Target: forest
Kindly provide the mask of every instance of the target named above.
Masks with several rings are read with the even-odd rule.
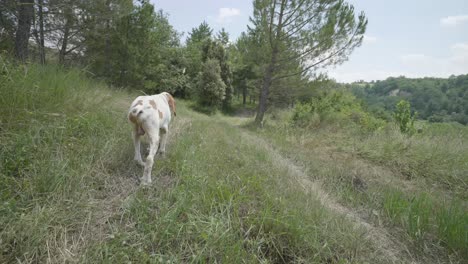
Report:
[[[1,0],[0,5],[0,263],[386,263],[462,263],[468,259],[468,111],[468,74],[446,78],[420,78],[390,77],[385,80],[368,82],[340,83],[327,76],[327,68],[343,64],[363,44],[369,21],[366,14],[344,0],[253,0],[248,24],[239,36],[233,40],[226,29],[215,30],[207,21],[200,21],[187,32],[180,32],[169,22],[170,15],[158,6],[158,1],[137,0]],[[178,115],[165,115],[170,125],[164,128],[168,140],[167,153],[155,155],[151,184],[143,186],[141,175],[147,170],[134,161],[134,135],[128,117],[130,104],[137,96],[156,94],[165,91],[174,95]],[[142,155],[153,164],[148,145],[146,134],[142,141]],[[150,120],[162,120],[161,111]]]
[[[198,102],[199,106],[210,111],[219,108],[228,109],[235,97],[245,105],[247,101],[258,103],[256,123],[260,123],[268,105],[292,105],[297,98],[304,98],[319,76],[314,76],[314,70],[343,62],[353,50],[361,44],[367,21],[363,13],[357,15],[351,5],[341,1],[322,2],[318,1],[285,3],[269,7],[266,1],[254,1],[254,12],[247,30],[234,41],[223,28],[217,33],[204,21],[187,33],[184,43],[181,42],[183,32],[177,32],[168,21],[168,15],[148,1],[113,0],[103,1],[69,0],[16,1],[6,0],[0,6],[1,24],[0,48],[6,54],[14,54],[18,60],[36,62],[43,64],[56,63],[65,67],[80,67],[94,78],[101,79],[116,87],[127,87],[149,94],[165,90],[181,98],[189,98]],[[269,12],[278,12],[284,14],[268,20]]]
[[[384,117],[389,118],[388,112],[394,112],[396,103],[401,100],[406,100],[410,102],[413,111],[418,113],[418,118],[434,122],[458,122],[465,125],[468,124],[468,75],[460,75],[447,78],[422,78],[416,79],[401,77],[392,77],[382,81],[364,82],[360,82],[343,85],[348,89],[358,98],[363,100],[368,106],[370,111]]]

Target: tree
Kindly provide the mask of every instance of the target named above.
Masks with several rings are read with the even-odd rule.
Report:
[[[340,63],[347,59],[353,49],[361,44],[366,27],[367,20],[362,12],[356,20],[353,6],[346,3],[342,0],[331,0],[327,1],[319,0],[254,0],[254,12],[251,21],[254,27],[248,29],[257,37],[266,57],[267,62],[264,68],[259,103],[255,120],[257,124],[261,123],[267,107],[267,102],[272,84],[277,80],[293,76],[306,74],[317,68]]]
[[[83,33],[83,41],[86,47],[83,51],[86,63],[91,65],[93,70],[96,75],[110,79],[112,79],[118,70],[116,63],[114,59],[118,49],[122,42],[124,35],[120,35],[120,38],[114,36],[122,33],[118,31],[119,22],[131,14],[134,9],[134,6],[131,0],[105,0],[93,1],[89,0],[86,10],[84,23],[86,26]]]
[[[204,41],[202,49],[202,61],[205,62],[210,59],[215,59],[219,62],[220,70],[220,76],[225,85],[225,94],[223,102],[223,106],[227,107],[230,105],[233,93],[232,88],[232,74],[228,60],[228,56],[225,48],[222,43],[216,40],[212,40],[209,38]]]
[[[201,43],[207,39],[207,38],[211,38],[213,30],[211,29],[206,21],[203,21],[197,28],[193,28],[191,32],[190,31],[189,36],[186,41],[187,47],[191,44],[197,44]]]
[[[45,48],[44,27],[44,9],[45,5],[44,0],[37,0],[37,12],[36,10],[37,15],[34,15],[33,20],[33,34],[35,38],[39,53],[39,60],[41,64],[45,64],[46,62]],[[38,20],[38,23],[36,23],[36,20]]]
[[[188,37],[186,41],[186,46],[185,53],[187,60],[187,72],[188,76],[192,79],[196,79],[198,75],[201,70],[201,66],[203,62],[202,59],[202,48],[203,44],[207,39],[211,39],[212,35],[212,30],[204,20],[197,28],[193,28]]]
[[[228,48],[227,47],[229,43],[229,36],[228,31],[227,33],[223,27],[217,34],[216,36],[216,40],[220,42],[223,46],[224,48]]]
[[[5,50],[11,52],[13,52],[15,45],[16,19],[17,21],[17,1],[13,0],[3,0],[0,6],[0,50]]]
[[[248,96],[252,97],[257,95],[258,93],[257,89],[261,74],[263,73],[263,67],[266,63],[264,50],[260,47],[261,40],[259,39],[259,35],[253,34],[255,33],[251,31],[247,33],[243,32],[236,41],[235,44],[230,47],[231,60],[230,60],[233,70],[233,83],[235,86],[237,94],[242,94],[242,101],[245,106]]]
[[[25,62],[28,58],[28,49],[30,34],[31,25],[33,17],[34,7],[33,9],[34,4],[34,0],[20,0],[17,5],[18,13],[18,24],[16,32],[15,45],[15,52],[16,58],[23,62]]]
[[[203,64],[202,70],[198,77],[197,88],[197,99],[199,103],[203,106],[216,107],[220,106],[225,96],[225,90],[226,86],[223,81],[221,77],[221,69],[219,65],[219,61],[216,59],[207,59]]]

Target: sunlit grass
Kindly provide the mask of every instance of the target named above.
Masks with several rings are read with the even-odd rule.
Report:
[[[468,246],[466,226],[468,225],[468,216],[466,208],[466,191],[468,164],[467,127],[455,124],[424,124],[422,132],[412,136],[403,135],[391,124],[372,133],[345,120],[323,120],[313,126],[297,127],[291,123],[291,115],[286,111],[269,118],[266,127],[256,132],[280,147],[281,151],[306,169],[313,178],[319,181],[336,197],[343,203],[360,210],[371,210],[371,217],[377,224],[405,230],[401,238],[418,253],[431,259],[440,254],[439,245],[447,248],[448,256],[454,252],[461,258],[465,257]],[[428,254],[427,247],[434,251]]]

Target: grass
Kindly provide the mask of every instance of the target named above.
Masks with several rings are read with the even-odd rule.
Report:
[[[210,262],[311,263],[388,263],[373,244],[363,238],[365,230],[355,227],[345,218],[322,207],[314,195],[304,193],[290,176],[287,168],[277,167],[268,150],[244,140],[243,131],[222,120],[218,114],[210,117],[189,111],[185,102],[178,101],[178,115],[172,124],[168,158],[157,159],[153,175],[155,183],[149,187],[139,187],[137,179],[143,170],[132,162],[132,145],[125,115],[128,104],[134,96],[121,91],[111,90],[102,84],[88,79],[78,70],[66,70],[53,66],[18,66],[3,59],[0,87],[1,138],[0,209],[0,262],[47,262],[58,263],[71,262],[90,263],[153,262]]]
[[[221,121],[188,111],[184,106],[178,106],[178,116],[172,128],[176,141],[172,141],[167,160],[158,161],[158,175],[152,187],[139,189],[129,200],[120,217],[110,224],[113,233],[110,238],[91,247],[86,258],[92,262],[102,262],[106,260],[116,262],[152,260],[174,262],[214,262],[227,263],[240,261],[274,263],[290,262],[301,263],[353,263],[373,259],[378,262],[386,262],[375,255],[369,242],[359,240],[362,230],[356,230],[344,219],[327,212],[314,197],[304,194],[297,185],[285,179],[285,170],[272,170],[272,159],[266,150],[254,145],[246,144],[240,131]],[[123,242],[130,247],[122,248]]]
[[[315,121],[304,128],[291,126],[291,111],[277,113],[267,119],[265,129],[256,131],[279,148],[283,154],[305,168],[312,179],[320,181],[324,187],[346,205],[355,209],[364,219],[368,219],[375,224],[393,230],[414,254],[426,262],[456,262],[466,257],[468,246],[468,234],[466,228],[468,221],[466,198],[468,162],[468,149],[466,145],[468,131],[466,127],[453,124],[432,124],[424,123],[422,133],[410,137],[403,135],[391,124],[373,132],[356,125],[343,117],[323,119],[318,115]]]
[[[63,262],[71,252],[80,252],[86,232],[84,227],[94,209],[89,201],[96,198],[95,191],[101,188],[112,175],[103,168],[118,167],[127,160],[122,154],[128,134],[124,129],[115,129],[126,120],[119,100],[128,96],[124,93],[107,89],[105,85],[88,80],[77,70],[66,71],[54,66],[41,67],[36,65],[19,66],[2,59],[2,71],[0,77],[0,118],[1,122],[0,139],[0,225],[1,247],[0,262],[5,263],[20,261],[29,262]]]
[[[463,157],[466,153],[464,134],[454,144],[448,141],[463,130],[441,127],[426,129],[424,134],[413,138],[400,137],[391,129],[371,134],[332,118],[325,122],[318,117],[313,126],[300,129],[284,123],[289,113],[275,112],[275,119],[265,121],[265,128],[254,133],[241,127],[246,118],[227,117],[217,112],[208,116],[192,111],[189,102],[177,100],[178,115],[171,125],[167,159],[157,158],[153,172],[153,185],[141,188],[137,182],[143,170],[132,161],[133,149],[125,114],[129,103],[135,96],[122,91],[111,90],[101,83],[88,79],[78,70],[66,70],[53,66],[18,66],[3,59],[0,80],[0,263],[20,262],[141,263],[237,263],[241,261],[249,263],[388,263],[395,262],[385,254],[394,250],[400,263],[418,260],[424,263],[439,262],[461,262],[466,251],[466,206],[463,188]],[[313,181],[318,181],[335,198],[377,231],[388,230],[405,245],[404,251],[377,244],[371,235],[378,234],[358,225],[347,216],[324,205],[317,193],[305,191],[295,178],[294,170],[300,170]],[[419,165],[430,151],[431,165]],[[397,155],[405,148],[409,150],[404,158]],[[433,160],[444,156],[450,161]],[[261,136],[274,144],[263,143]],[[447,150],[444,145],[455,148]]]

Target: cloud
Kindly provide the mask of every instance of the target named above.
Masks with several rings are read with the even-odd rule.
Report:
[[[221,24],[228,23],[232,22],[234,17],[239,16],[240,16],[241,13],[239,9],[235,8],[228,8],[224,7],[219,9],[216,21]]]
[[[377,38],[372,36],[366,35],[364,35],[363,40],[363,44],[373,44],[377,42]]]
[[[432,58],[429,56],[422,54],[405,54],[400,57],[401,61],[406,64],[420,63],[424,63],[430,61]]]
[[[468,15],[461,15],[457,16],[450,16],[443,18],[440,19],[440,24],[444,26],[449,26],[453,27],[461,24],[464,23],[468,22]]]

